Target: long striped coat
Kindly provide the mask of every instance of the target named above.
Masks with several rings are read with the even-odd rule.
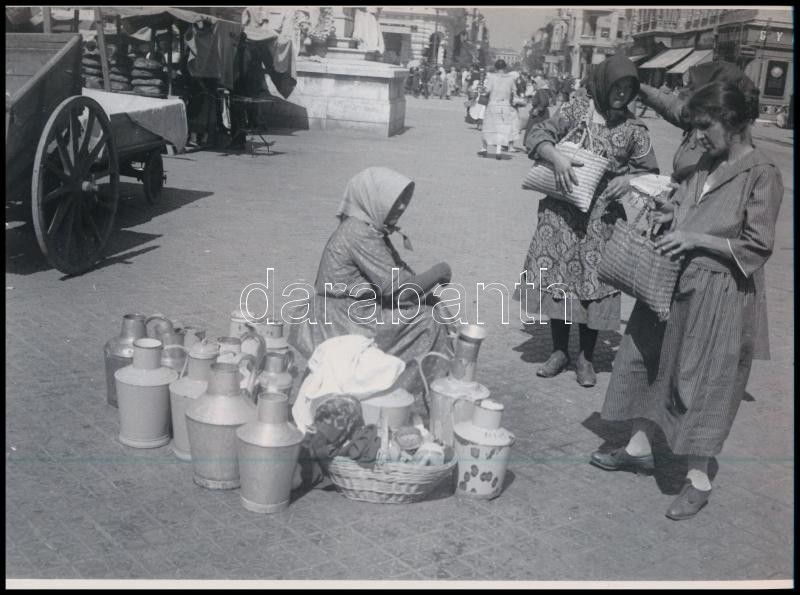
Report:
[[[715,183],[702,195],[702,189],[708,178],[710,159],[703,157],[693,175],[685,181],[676,193],[677,206],[674,229],[704,233],[729,239],[730,256],[723,258],[699,251],[688,254],[674,296],[669,321],[661,322],[644,304],[636,303],[615,363],[602,411],[602,418],[609,420],[647,418],[661,427],[673,452],[679,455],[713,456],[719,453],[729,433],[745,390],[753,358],[769,359],[763,267],[773,250],[775,226],[783,194],[780,170],[757,148],[737,161],[719,169]]]

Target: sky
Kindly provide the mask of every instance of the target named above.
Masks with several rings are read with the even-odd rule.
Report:
[[[548,21],[556,15],[556,8],[518,7],[487,7],[478,9],[485,17],[489,33],[490,45],[494,48],[508,48],[521,50],[525,40],[529,39],[537,29],[546,25]]]

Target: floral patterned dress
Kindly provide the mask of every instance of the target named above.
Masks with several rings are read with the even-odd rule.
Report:
[[[611,127],[601,118],[591,118],[592,106],[590,99],[577,98],[563,106],[557,116],[534,126],[525,142],[530,156],[535,157],[540,143],[547,141],[554,143],[564,140],[579,143],[588,124],[592,151],[610,160],[612,165],[599,185],[588,214],[569,204],[553,197],[546,197],[539,202],[537,227],[532,239],[524,265],[528,282],[536,285],[515,293],[515,299],[524,299],[528,315],[543,314],[551,318],[584,324],[595,330],[618,330],[620,320],[620,291],[600,281],[597,275],[597,268],[616,220],[626,216],[620,202],[598,198],[610,180],[620,175],[658,173],[656,158],[646,126],[632,116]]]

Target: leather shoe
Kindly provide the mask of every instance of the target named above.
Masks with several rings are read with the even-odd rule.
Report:
[[[593,387],[596,383],[596,374],[593,368],[592,362],[589,361],[583,358],[583,356],[579,356],[576,365],[576,379],[579,385],[586,387]]]
[[[605,470],[611,471],[626,470],[633,471],[637,473],[650,474],[654,471],[655,465],[652,453],[640,456],[635,456],[628,454],[624,447],[622,447],[608,453],[604,453],[597,451],[592,454],[590,463]]]
[[[691,481],[687,480],[678,496],[673,501],[666,513],[667,517],[673,520],[684,520],[689,519],[696,515],[708,502],[711,490],[704,491],[696,488],[692,485]]]
[[[567,355],[561,351],[555,351],[536,372],[537,376],[545,378],[549,378],[555,376],[564,370],[569,363],[569,359]]]

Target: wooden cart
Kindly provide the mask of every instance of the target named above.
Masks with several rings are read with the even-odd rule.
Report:
[[[76,34],[6,33],[6,200],[30,196],[35,233],[42,252],[54,267],[67,274],[82,274],[100,259],[112,231],[119,200],[119,177],[123,175],[134,177],[143,183],[145,197],[152,204],[158,200],[165,181],[162,156],[166,141],[163,137],[143,127],[123,112],[109,115],[98,100],[82,95],[81,79],[82,39]]]

